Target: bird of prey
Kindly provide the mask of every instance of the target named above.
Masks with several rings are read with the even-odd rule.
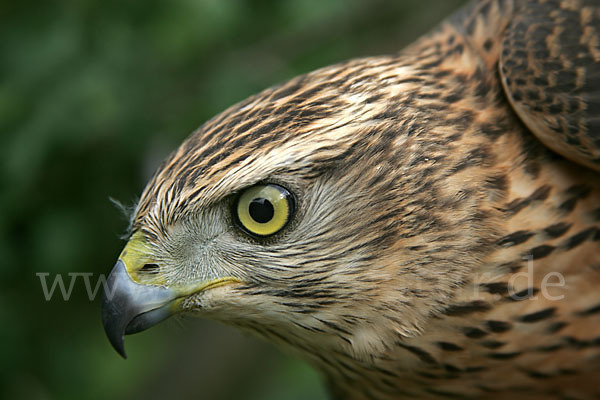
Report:
[[[124,356],[123,335],[143,330],[173,314],[187,312],[219,320],[268,339],[302,357],[323,373],[335,399],[459,398],[596,399],[600,397],[600,49],[600,6],[597,0],[475,0],[398,54],[358,59],[320,69],[259,93],[219,114],[195,131],[159,168],[143,192],[132,218],[130,238],[108,279],[103,300],[103,324],[113,346]]]

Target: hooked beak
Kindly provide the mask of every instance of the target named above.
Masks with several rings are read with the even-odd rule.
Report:
[[[140,332],[162,321],[175,313],[175,304],[174,300],[178,297],[175,291],[164,287],[151,285],[144,285],[134,282],[128,273],[124,262],[119,259],[108,277],[103,293],[102,304],[102,322],[106,333],[113,347],[122,357],[126,358],[124,346],[124,335]]]
[[[176,285],[172,284],[168,287],[162,286],[160,278],[152,280],[141,279],[144,283],[139,283],[140,273],[146,265],[156,265],[153,259],[151,247],[141,231],[134,233],[121,253],[105,284],[102,301],[102,322],[106,333],[111,344],[122,357],[126,358],[124,346],[124,335],[136,333],[149,328],[178,312],[182,311],[181,305],[184,298],[215,287],[240,281],[239,279],[229,276],[216,277],[212,279]]]

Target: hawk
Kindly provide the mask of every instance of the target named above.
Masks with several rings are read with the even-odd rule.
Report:
[[[180,311],[216,319],[266,338],[307,360],[326,376],[333,397],[342,399],[473,398],[583,399],[600,397],[600,92],[600,7],[597,0],[483,0],[472,2],[417,42],[395,55],[357,59],[320,69],[266,90],[226,110],[201,126],[162,164],[144,190],[132,218],[130,237],[107,281],[102,307],[103,325],[112,344],[124,356],[123,335],[141,331]]]

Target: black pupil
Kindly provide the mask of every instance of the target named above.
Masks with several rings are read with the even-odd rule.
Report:
[[[255,198],[250,202],[249,207],[249,214],[256,222],[261,223],[267,223],[273,218],[274,214],[274,208],[271,202],[264,198]]]

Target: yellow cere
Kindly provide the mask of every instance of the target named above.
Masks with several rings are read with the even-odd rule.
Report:
[[[239,199],[237,206],[237,215],[242,226],[251,233],[260,236],[267,236],[275,234],[284,227],[288,220],[290,211],[289,200],[286,195],[278,186],[272,185],[256,185],[243,192]],[[265,222],[256,221],[250,214],[250,204],[254,201],[261,198],[270,202],[273,207],[273,215],[271,219]]]
[[[139,231],[134,233],[121,253],[119,258],[122,260],[125,265],[127,271],[130,273],[137,271],[147,263],[154,263],[149,257],[149,247],[142,232]]]

